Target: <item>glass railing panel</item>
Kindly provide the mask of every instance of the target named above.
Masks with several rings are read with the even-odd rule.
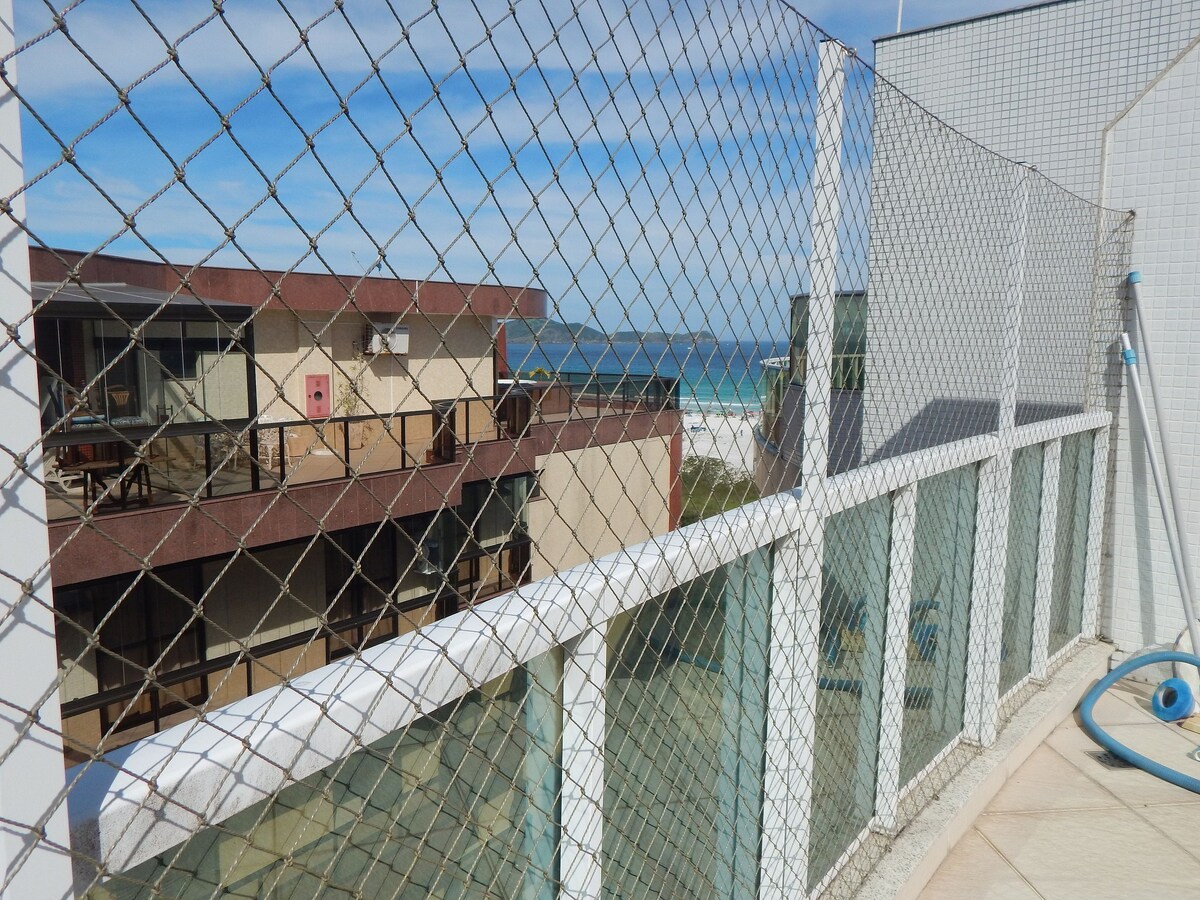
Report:
[[[809,887],[815,885],[866,826],[873,814],[878,747],[885,617],[888,580],[891,502],[886,495],[836,514],[828,519],[825,532],[824,587],[821,605],[812,825],[809,864]]]
[[[253,469],[248,436],[220,432],[208,435],[211,480],[208,492],[213,496],[243,493],[253,490],[252,471]]]
[[[765,725],[771,552],[761,549],[615,619],[607,631],[609,676],[606,689],[605,820],[603,844],[604,896],[614,898],[700,897],[735,898],[754,896],[758,871]]]
[[[914,778],[962,730],[971,598],[973,556],[976,518],[977,466],[971,465],[926,479],[917,485],[912,590],[909,618],[900,779],[902,785]]]
[[[433,413],[406,413],[402,415],[403,423],[395,423],[402,429],[398,434],[401,441],[408,466],[424,465],[431,461],[435,445],[436,425]]]
[[[456,422],[460,435],[460,442],[467,444],[496,440],[497,436],[494,402],[491,398],[481,399],[460,400]]]
[[[348,421],[262,423],[248,429],[232,423],[227,430],[218,423],[184,423],[196,433],[173,432],[145,443],[97,431],[94,443],[48,447],[45,458],[49,519],[54,520],[80,515],[85,486],[90,496],[106,496],[98,514],[125,508],[129,503],[160,503],[275,489],[280,483],[301,484],[347,477],[347,459],[351,473],[369,474],[453,461],[461,447],[511,436],[514,397],[506,405],[489,396],[436,404],[442,411],[398,413],[390,419],[363,417]],[[669,400],[669,384],[657,378],[614,376],[559,383],[542,383],[533,387],[526,406],[542,423],[660,408]],[[142,466],[136,471],[117,464],[140,455]],[[118,486],[105,494],[108,481],[116,479]]]
[[[1093,434],[1087,432],[1062,438],[1055,545],[1048,651],[1052,655],[1081,633],[1086,558],[1086,551],[1093,463]]]
[[[596,398],[594,385],[586,383],[574,384],[553,383],[531,387],[530,391],[534,398],[535,421],[550,422],[562,421],[572,417],[596,415]]]
[[[374,419],[348,423],[350,460],[352,469],[363,474],[397,470],[412,466],[406,456],[400,435],[401,418],[395,417],[389,420]]]
[[[214,827],[206,828],[177,848],[109,880],[92,892],[98,898],[174,897],[180,900],[214,896],[255,897],[472,897],[552,898],[555,894],[561,709],[561,653],[553,650],[339,762],[292,785]]]
[[[291,424],[285,430],[286,466],[286,480],[289,485],[341,478],[345,476],[344,423],[324,422],[311,424]]]
[[[1001,697],[1031,672],[1033,624],[1036,595],[1037,567],[1040,548],[1040,519],[1044,449],[1040,444],[1017,449],[1013,454],[1009,518],[999,689]]]
[[[156,502],[183,501],[198,495],[203,496],[203,486],[206,476],[203,435],[181,435],[177,436],[163,436],[151,442],[146,461]]]

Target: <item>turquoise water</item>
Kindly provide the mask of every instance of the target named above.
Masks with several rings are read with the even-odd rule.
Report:
[[[525,373],[539,367],[551,372],[648,375],[652,374],[679,379],[681,403],[686,409],[737,413],[761,408],[762,359],[786,355],[788,342],[721,341],[713,343],[580,344],[540,343],[536,345],[509,343],[507,357],[510,368]]]

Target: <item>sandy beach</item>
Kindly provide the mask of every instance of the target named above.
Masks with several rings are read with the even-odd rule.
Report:
[[[755,411],[742,414],[687,413],[684,417],[683,456],[707,457],[720,459],[732,470],[752,475],[754,470],[755,442],[753,431],[757,426],[759,413]]]

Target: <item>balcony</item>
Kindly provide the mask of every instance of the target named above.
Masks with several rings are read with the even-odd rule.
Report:
[[[381,415],[336,416],[317,422],[299,419],[266,424],[245,419],[158,425],[136,424],[102,415],[70,416],[69,427],[49,434],[43,444],[55,459],[47,478],[47,508],[51,521],[77,518],[84,513],[101,516],[152,506],[186,503],[195,498],[209,499],[397,471],[455,463],[463,452],[487,443],[518,441],[536,427],[678,409],[678,385],[674,380],[651,376],[603,376],[563,373],[555,381],[501,382],[501,395],[435,401],[429,410]]]
[[[76,813],[76,841],[100,841],[104,856],[136,882],[154,880],[167,866],[195,871],[248,845],[257,853],[238,868],[238,882],[251,894],[282,883],[306,891],[316,869],[338,889],[381,889],[360,863],[385,856],[410,878],[462,890],[483,870],[505,896],[548,878],[558,855],[565,887],[598,876],[620,896],[705,895],[749,896],[767,875],[818,895],[910,816],[913,800],[945,781],[1003,723],[1002,714],[1095,633],[1104,471],[1106,413],[1019,428],[1010,438],[964,441],[829,478],[820,508],[800,494],[779,495],[511,592],[208,715],[205,720],[117,752],[123,772],[156,771],[155,792],[213,791],[213,803],[230,812],[219,832],[183,833],[170,820],[149,820],[142,781],[121,775],[104,790],[105,805]],[[339,808],[361,808],[353,829],[279,830],[288,810],[316,810],[333,795]],[[256,799],[272,772],[285,759],[294,785],[269,802]],[[222,747],[250,727],[256,736],[256,756],[227,755]],[[1010,529],[994,528],[998,487],[1013,505]],[[392,831],[398,807],[426,840]],[[994,463],[1008,444],[1017,447],[1011,471]],[[82,768],[81,796],[101,770]],[[297,727],[307,735],[304,747],[283,736]],[[417,697],[388,684],[421,685]],[[451,857],[439,834],[456,836]],[[350,752],[351,734],[369,748]],[[791,804],[805,810],[798,829]]]

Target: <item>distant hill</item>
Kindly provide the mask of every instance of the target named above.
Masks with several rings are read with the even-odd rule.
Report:
[[[636,343],[640,342],[661,343],[675,341],[694,343],[714,343],[718,339],[708,331],[678,333],[671,335],[658,331],[639,332],[630,330],[614,332],[611,336],[581,323],[565,323],[543,318],[509,319],[505,324],[506,339],[510,342],[519,344],[546,343],[575,343],[584,344],[607,343]]]

